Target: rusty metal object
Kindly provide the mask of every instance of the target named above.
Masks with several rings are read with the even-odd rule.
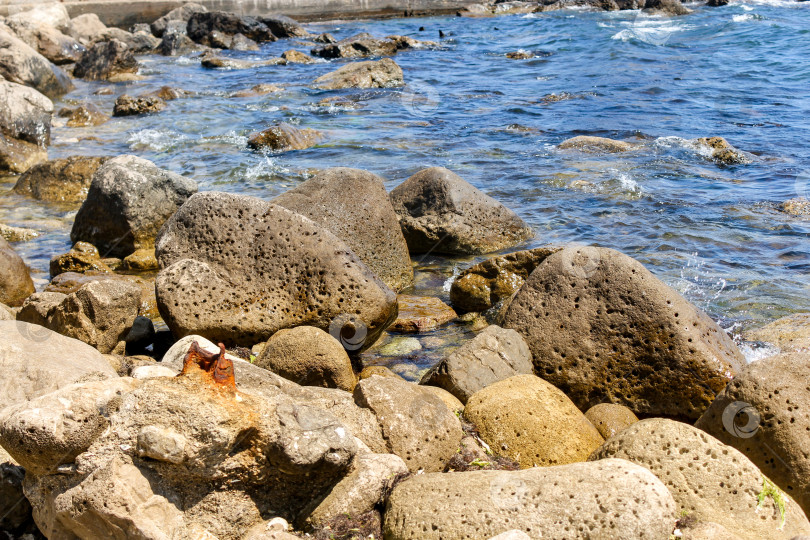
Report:
[[[191,369],[199,369],[209,376],[216,386],[236,391],[233,362],[226,357],[225,346],[221,343],[218,344],[220,351],[217,353],[211,353],[200,347],[198,343],[193,341],[185,358],[181,375],[187,374]]]

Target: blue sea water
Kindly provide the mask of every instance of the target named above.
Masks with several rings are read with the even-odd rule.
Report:
[[[370,21],[339,21],[309,25],[312,32],[329,32],[339,38],[365,31],[377,36],[399,34],[437,42],[439,46],[402,52],[394,58],[405,72],[405,89],[321,91],[308,86],[316,77],[337,68],[344,60],[240,70],[206,70],[195,57],[142,56],[144,81],[117,84],[80,82],[56,107],[88,101],[109,112],[116,96],[126,92],[135,95],[170,84],[198,94],[170,102],[167,110],[152,116],[117,118],[95,128],[54,127],[50,156],[135,154],[198,180],[202,190],[232,191],[268,199],[307,179],[315,169],[338,166],[365,168],[386,178],[389,190],[423,167],[443,165],[512,208],[536,229],[538,236],[524,247],[571,242],[612,247],[634,257],[734,333],[793,312],[809,311],[810,221],[782,214],[779,203],[810,192],[810,3],[744,1],[716,9],[689,3],[694,13],[681,17],[656,16],[634,11],[604,13],[578,10],[477,19],[451,17]],[[45,230],[43,237],[15,246],[31,266],[41,287],[46,282],[49,257],[69,249],[69,229],[75,212],[2,193],[0,197],[0,222]],[[324,132],[325,142],[309,150],[266,155],[246,149],[247,135],[280,120]],[[477,259],[421,258],[416,292],[447,297],[447,279]],[[596,135],[642,143],[637,151],[619,154],[590,154],[556,149],[556,144],[575,135]],[[750,164],[720,167],[686,141],[702,136],[721,136],[753,157]],[[236,58],[263,60],[292,48],[307,52],[308,44],[282,39],[251,53],[224,52]],[[230,98],[229,93],[268,82],[284,88],[280,93],[251,98]],[[504,54],[520,50],[534,52],[533,60],[511,60]],[[94,95],[102,87],[113,88],[113,96]]]

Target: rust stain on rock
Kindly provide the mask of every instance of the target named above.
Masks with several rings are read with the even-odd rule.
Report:
[[[212,383],[218,387],[236,391],[233,362],[227,358],[224,344],[220,343],[218,345],[220,349],[218,353],[211,353],[201,347],[195,340],[191,345],[187,354],[184,360],[183,368],[180,375],[187,375],[191,370],[198,369],[202,370],[210,379]]]

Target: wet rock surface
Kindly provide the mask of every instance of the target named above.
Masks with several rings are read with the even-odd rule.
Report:
[[[75,156],[45,162],[33,167],[19,178],[13,189],[17,193],[30,196],[38,200],[71,204],[78,204],[84,201],[91,183],[93,175],[108,158]]]

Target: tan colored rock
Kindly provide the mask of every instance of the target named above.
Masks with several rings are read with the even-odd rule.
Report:
[[[740,451],[798,503],[806,513],[810,514],[810,417],[810,365],[806,352],[795,352],[776,355],[748,364],[720,394],[695,425],[716,438]]]
[[[98,39],[108,28],[102,23],[96,14],[92,13],[85,13],[71,19],[67,27],[67,33],[81,43],[86,46],[90,45]]]
[[[485,311],[503,300],[507,299],[519,289],[534,269],[550,255],[562,249],[542,247],[529,250],[520,251],[488,259],[465,270],[453,281],[450,292],[450,299],[453,306],[461,311],[474,312]]]
[[[24,261],[4,238],[0,238],[0,302],[13,307],[21,305],[26,298],[35,291],[34,285]]]
[[[699,417],[746,361],[727,333],[706,315],[657,278],[636,260],[611,249],[590,247],[569,247],[551,255],[531,274],[509,305],[503,317],[502,327],[516,329],[526,340],[533,355],[535,372],[563,391],[582,410],[600,403],[616,403],[628,406],[635,414],[662,415],[694,419]]]
[[[126,270],[141,272],[159,269],[158,268],[158,263],[155,254],[155,250],[150,248],[141,248],[126,256],[123,260],[122,268]]]
[[[283,91],[283,88],[272,84],[257,84],[247,90],[233,92],[229,97],[236,98],[256,97],[273,93],[278,93]]]
[[[515,471],[494,471],[490,470],[416,475],[400,483],[392,492],[385,516],[384,537],[394,539],[443,540],[453,538],[485,539],[513,529],[523,530],[532,538],[568,538],[658,540],[669,538],[676,520],[675,504],[665,485],[646,469],[623,460],[612,459],[591,463],[580,463]]]
[[[750,330],[743,335],[744,339],[748,341],[761,341],[770,343],[778,347],[782,353],[797,352],[810,352],[810,313],[797,313],[779,319],[757,329]]]
[[[67,253],[55,256],[50,261],[50,272],[51,278],[66,272],[86,273],[86,272],[109,273],[113,273],[112,269],[101,260],[97,252],[93,254],[75,250],[72,250]]]
[[[680,540],[743,540],[739,536],[730,532],[724,526],[711,522],[701,522],[687,516],[679,520],[677,529],[681,532]],[[795,538],[790,540],[797,540]]]
[[[137,286],[140,291],[140,298],[139,313],[152,319],[156,319],[160,317],[157,307],[155,292],[155,279],[142,276],[115,274],[101,274],[94,272],[90,272],[83,274],[72,272],[66,272],[55,277],[45,289],[46,292],[53,292],[65,294],[73,293],[86,284],[96,281],[123,281]]]
[[[524,468],[559,465],[583,461],[605,441],[596,429],[562,392],[547,382],[533,375],[518,375],[490,385],[471,396],[465,407],[464,417],[476,426],[482,438],[496,453],[516,460]]]
[[[301,150],[312,147],[320,141],[323,137],[321,133],[316,130],[309,128],[298,128],[286,123],[282,123],[250,136],[248,142],[248,146],[255,149],[261,149],[266,148],[270,150],[280,151]]]
[[[255,361],[255,365],[267,369],[301,385],[308,386],[320,386],[330,388],[337,388],[351,392],[355,387],[357,380],[352,368],[352,363],[346,351],[339,341],[321,329],[309,326],[301,326],[278,331],[268,340],[262,352]]]
[[[366,366],[359,374],[358,378],[361,380],[369,378],[373,376],[389,377],[398,379],[402,379],[401,376],[395,373],[390,369],[384,366],[376,366]]]
[[[648,469],[666,484],[678,507],[678,511],[700,521],[710,521],[723,526],[730,532],[748,540],[768,538],[790,540],[794,535],[810,533],[810,524],[799,506],[786,494],[772,490],[770,482],[756,466],[740,452],[690,425],[666,419],[656,418],[637,422],[610,439],[591,456],[591,461],[609,458],[625,459]]]
[[[51,202],[62,202],[72,204],[81,203],[86,197],[94,173],[108,158],[74,156],[66,158],[48,161],[35,166],[19,178],[13,189],[15,193],[30,196],[36,199]]]
[[[429,472],[442,471],[457,450],[463,434],[459,420],[440,398],[426,388],[395,378],[374,376],[360,381],[354,391],[354,397],[357,404],[371,410],[376,416],[389,452],[401,457],[411,472],[422,470]]]
[[[523,338],[513,330],[507,330],[492,324],[483,330],[473,339],[463,344],[425,374],[419,384],[441,387],[449,392],[465,404],[473,394],[494,383],[522,374],[533,374],[532,356]]]
[[[438,298],[407,295],[398,295],[399,313],[397,318],[391,327],[391,331],[407,333],[420,333],[435,329],[457,318],[455,311]]]
[[[301,64],[307,64],[315,62],[315,59],[302,52],[292,49],[282,53],[281,57],[285,59],[288,63]]]
[[[734,147],[722,137],[705,137],[696,139],[693,142],[697,147],[705,149],[709,152],[711,159],[721,164],[728,165],[751,163],[751,158],[747,155]]]
[[[74,88],[68,76],[58,67],[52,64],[43,56],[16,36],[7,26],[0,24],[0,75],[7,81],[31,87],[50,98],[55,98],[66,93]]]
[[[23,173],[34,166],[47,160],[47,150],[39,145],[8,137],[0,131],[0,172],[6,172],[16,174]]]
[[[452,394],[442,388],[435,386],[425,386],[424,387],[442,400],[447,407],[457,415],[460,415],[464,409],[464,404]]]
[[[75,108],[60,111],[60,116],[64,116],[62,112],[69,113],[66,125],[69,127],[90,127],[100,125],[108,121],[110,117],[100,111],[95,105],[89,104],[85,104]]]
[[[116,99],[113,111],[113,117],[131,116],[143,114],[152,114],[160,112],[166,108],[166,104],[164,100],[158,97],[153,96],[137,97],[133,97],[125,94],[120,96]]]
[[[629,408],[616,404],[607,403],[596,405],[592,407],[585,413],[585,417],[594,425],[604,439],[609,439],[629,426],[640,420],[635,415]]]
[[[585,152],[600,153],[617,153],[626,152],[632,150],[636,146],[626,142],[602,137],[589,136],[577,136],[564,141],[558,145],[558,149],[577,149]]]
[[[25,242],[37,237],[41,234],[36,230],[27,228],[10,226],[0,223],[0,237],[4,238],[8,242]]]
[[[781,204],[780,207],[781,211],[792,216],[803,217],[810,215],[810,201],[805,197],[797,197],[788,200]]]
[[[392,60],[387,57],[377,61],[354,62],[343,66],[334,71],[318,77],[312,84],[316,87],[327,90],[347,88],[380,88],[399,87],[404,85],[403,73],[400,67]]]

